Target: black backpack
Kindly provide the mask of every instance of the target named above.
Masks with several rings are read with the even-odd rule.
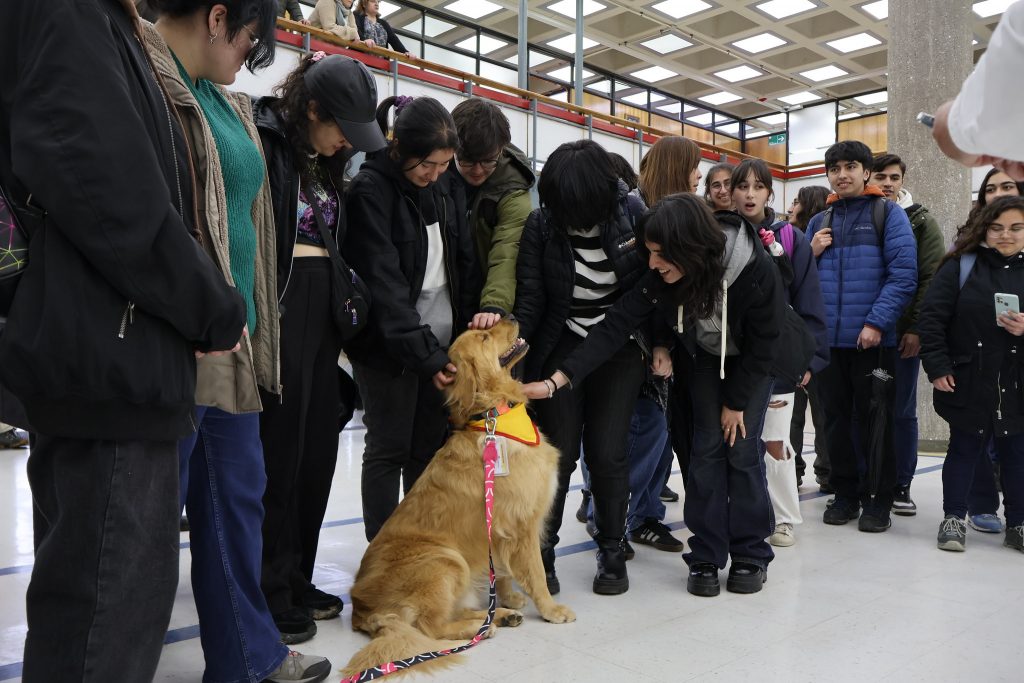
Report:
[[[876,197],[872,205],[872,220],[878,239],[880,248],[884,243],[884,238],[885,226],[888,210],[888,201],[883,197]],[[830,229],[833,216],[833,207],[829,206],[824,212],[823,220],[818,230]]]

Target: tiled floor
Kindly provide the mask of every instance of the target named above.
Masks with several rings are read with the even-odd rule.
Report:
[[[678,555],[638,546],[636,559],[629,563],[630,591],[622,596],[604,597],[590,592],[594,567],[592,543],[573,516],[580,493],[571,491],[562,534],[564,540],[557,566],[563,589],[559,599],[575,609],[578,621],[563,626],[544,623],[531,606],[521,627],[504,629],[463,656],[460,663],[435,677],[445,681],[737,681],[1024,681],[1024,555],[1001,547],[1002,536],[971,532],[966,554],[947,553],[935,549],[935,535],[941,515],[941,458],[924,455],[912,490],[920,512],[913,518],[894,517],[893,529],[881,535],[860,534],[854,525],[828,528],[820,522],[826,499],[809,483],[802,488],[805,523],[797,529],[798,544],[777,551],[764,592],[749,596],[728,593],[709,600],[686,593],[684,566]],[[31,503],[24,472],[27,452],[0,451],[0,522],[12,532],[0,540],[0,682],[18,680],[25,627],[23,598],[32,562]],[[344,431],[332,498],[321,540],[317,584],[329,592],[347,594],[364,547],[358,484],[363,433],[358,427]],[[156,680],[164,682],[200,682],[203,662],[189,577],[189,553],[181,554],[181,581],[168,639]],[[340,619],[319,623],[319,635],[298,649],[329,657],[338,669],[367,639],[351,630],[348,606]],[[682,502],[668,504],[668,522],[681,529]],[[682,491],[677,473],[669,484]]]

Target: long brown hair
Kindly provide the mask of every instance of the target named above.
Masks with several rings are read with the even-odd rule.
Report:
[[[690,184],[693,171],[698,167],[701,156],[700,148],[694,141],[682,136],[668,136],[660,139],[655,143],[641,161],[638,186],[647,204],[652,205],[667,195],[683,192],[693,193],[697,189]]]
[[[983,206],[980,211],[975,212],[972,217],[956,240],[953,250],[948,253],[939,264],[941,264],[967,253],[975,252],[985,240],[988,228],[996,220],[1007,211],[1016,209],[1024,213],[1024,197],[1016,196],[1003,196]]]

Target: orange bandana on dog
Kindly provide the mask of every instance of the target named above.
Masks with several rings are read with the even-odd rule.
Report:
[[[510,408],[506,405],[497,407],[498,414],[495,435],[508,438],[530,446],[536,446],[540,444],[540,434],[527,412],[525,402]],[[485,419],[468,422],[467,428],[477,431],[486,431]]]

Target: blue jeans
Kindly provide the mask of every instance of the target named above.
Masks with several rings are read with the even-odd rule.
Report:
[[[746,438],[737,437],[733,447],[724,442],[721,425],[722,393],[718,357],[698,350],[690,384],[693,406],[694,436],[684,508],[684,520],[694,535],[689,539],[690,551],[682,556],[689,566],[708,562],[722,569],[731,555],[732,562],[745,562],[766,568],[775,555],[766,540],[774,531],[775,522],[766,482],[763,444],[760,437],[772,386],[772,379],[766,376],[752,386],[744,416]]]
[[[971,485],[976,473],[980,471],[989,477],[988,471],[982,468],[982,460],[988,458],[989,434],[981,435],[951,426],[949,446],[942,470],[943,488],[943,512],[962,518],[968,513],[968,499]],[[1008,527],[1018,526],[1024,523],[1024,433],[993,439],[1001,467],[1006,521]]]
[[[199,619],[201,642],[206,661],[203,683],[257,683],[278,667],[288,653],[288,648],[283,644],[260,587],[262,552],[263,495],[266,483],[258,413],[234,415],[215,408],[197,407],[198,432],[178,443],[181,486],[181,504],[186,507],[190,525],[192,564],[192,585]]]
[[[897,487],[910,487],[917,466],[918,458],[918,422],[916,406],[918,376],[920,367],[920,358],[916,357],[905,359],[901,358],[897,349],[895,364],[894,414],[893,437],[897,468]]]

